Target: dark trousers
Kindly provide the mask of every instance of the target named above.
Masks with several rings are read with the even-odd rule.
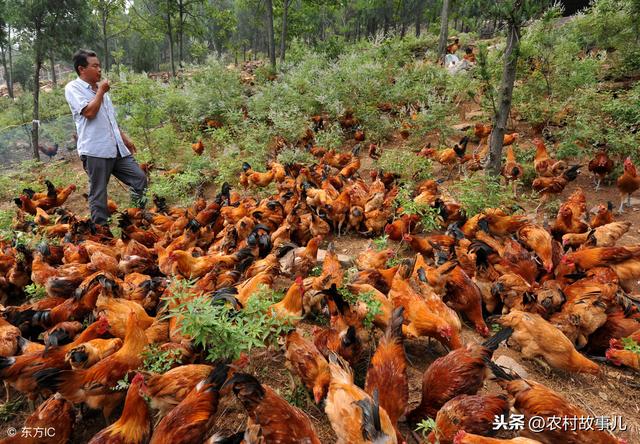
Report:
[[[89,178],[90,189],[89,192],[89,203],[91,214],[91,220],[97,224],[105,224],[109,217],[107,206],[107,185],[112,174],[123,183],[128,186],[131,192],[133,201],[139,206],[144,207],[144,194],[147,184],[147,180],[145,174],[132,156],[112,158],[102,158],[83,155],[81,157],[83,167]]]

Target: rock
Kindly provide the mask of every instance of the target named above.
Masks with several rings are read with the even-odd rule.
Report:
[[[467,119],[481,118],[485,116],[485,113],[482,111],[470,111],[472,112],[467,112],[465,115]]]
[[[342,266],[348,268],[354,265],[354,259],[350,256],[345,255],[341,254],[338,254],[338,259]],[[321,264],[324,260],[326,254],[326,250],[320,249],[318,249],[317,257],[317,261]]]
[[[525,379],[529,377],[528,372],[524,368],[524,367],[514,360],[506,355],[503,355],[498,357],[495,361],[496,364],[507,369],[507,371],[518,374],[521,378],[525,378]]]
[[[451,128],[455,130],[461,131],[465,131],[471,127],[471,124],[467,123],[460,123],[462,124],[453,125]]]

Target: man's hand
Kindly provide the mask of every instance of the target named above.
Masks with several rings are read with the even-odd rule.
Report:
[[[124,132],[120,130],[120,133],[123,141],[128,150],[132,153],[130,154],[134,154],[138,151],[137,150],[134,143],[127,136]]]
[[[99,91],[103,94],[109,91],[110,89],[110,85],[108,80],[106,79],[99,83],[98,90]]]

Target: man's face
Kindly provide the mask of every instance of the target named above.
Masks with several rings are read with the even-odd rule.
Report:
[[[96,57],[88,57],[87,60],[88,65],[85,67],[80,66],[79,69],[81,78],[89,83],[98,83],[101,79],[101,65],[99,59]]]

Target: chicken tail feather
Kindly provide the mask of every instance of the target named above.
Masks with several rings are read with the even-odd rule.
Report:
[[[391,318],[387,328],[386,336],[388,340],[396,339],[399,343],[403,338],[402,327],[404,321],[404,317],[403,315],[404,311],[404,307],[400,306],[400,307],[395,308],[391,316]]]
[[[380,408],[378,398],[378,389],[376,388],[373,394],[373,400],[365,398],[355,402],[361,408],[362,414],[362,432],[363,438],[368,441],[377,442],[377,440],[385,435],[382,430],[380,416]]]
[[[521,378],[514,374],[507,373],[504,368],[493,362],[490,358],[486,358],[485,361],[487,365],[497,379],[505,381],[511,381],[516,380]]]
[[[483,343],[483,346],[491,351],[495,351],[502,342],[510,338],[513,333],[513,328],[508,327],[503,328],[494,335],[488,339]]]

